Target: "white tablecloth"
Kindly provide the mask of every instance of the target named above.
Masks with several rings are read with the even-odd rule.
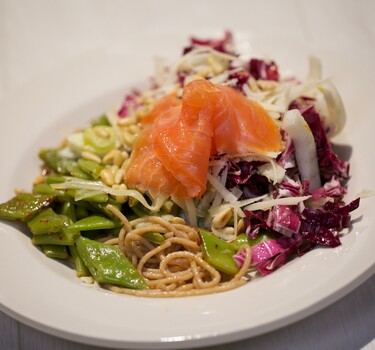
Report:
[[[278,36],[287,39],[292,33],[315,45],[332,46],[340,52],[347,52],[353,55],[371,55],[375,63],[375,1],[297,1],[179,1],[134,1],[42,0],[26,1],[0,0],[0,98],[5,98],[23,85],[57,67],[65,61],[110,44],[119,45],[126,35],[137,35],[137,27],[145,25],[150,34],[163,34],[176,28],[187,36],[192,32],[196,33],[201,28],[210,27],[254,32],[261,31],[264,35],[271,36],[277,31]],[[314,315],[282,329],[244,341],[215,347],[221,349],[375,349],[375,275],[355,290],[337,302]],[[0,349],[9,350],[32,349],[44,350],[55,349],[73,350],[94,348],[47,335],[22,324],[0,312]],[[223,23],[217,23],[218,12],[228,15]],[[374,65],[367,70],[374,80]],[[245,11],[249,13],[249,17],[236,15]],[[355,49],[366,46],[366,51]]]

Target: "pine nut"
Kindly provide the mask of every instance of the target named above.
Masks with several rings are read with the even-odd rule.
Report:
[[[121,204],[126,202],[128,198],[127,196],[120,196],[116,195],[115,198],[116,202],[120,203]],[[126,190],[127,188],[125,184],[116,184],[112,186],[112,188],[122,190]]]
[[[87,151],[83,151],[81,154],[82,158],[93,161],[99,164],[102,162],[101,158],[97,155],[91,152]]]
[[[238,222],[237,225],[237,235],[243,232],[244,232],[245,228],[245,224],[244,219],[241,218]]]
[[[116,171],[114,178],[115,184],[120,184],[124,176],[124,170],[122,169],[120,169]]]
[[[107,185],[109,186],[113,186],[115,182],[114,179],[114,174],[112,170],[112,168],[106,168],[102,170],[101,169],[100,176],[101,180]]]
[[[212,226],[215,228],[220,229],[224,227],[228,222],[232,216],[232,207],[231,209],[230,207],[225,209],[216,215],[214,217],[212,221]]]

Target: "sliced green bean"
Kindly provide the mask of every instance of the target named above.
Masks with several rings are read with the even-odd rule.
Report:
[[[82,237],[80,237],[76,243],[77,249],[82,259],[95,279],[100,283],[108,283],[134,289],[148,289],[148,286],[142,276],[132,264],[118,248]]]
[[[158,232],[147,232],[142,235],[143,239],[144,238],[148,241],[157,245],[160,245],[164,243],[165,241],[165,239],[163,235]]]
[[[47,184],[62,183],[66,181],[64,177],[60,175],[49,175],[45,177],[46,181]]]
[[[26,193],[18,194],[7,202],[0,204],[0,218],[7,220],[16,220],[27,221],[30,219],[43,209],[51,205],[54,200],[54,197],[49,195],[42,195]]]
[[[76,219],[79,220],[80,220],[89,216],[89,213],[87,203],[83,202],[77,202],[76,209]],[[85,205],[82,205],[83,204]]]
[[[47,208],[35,216],[27,223],[30,230],[34,235],[41,235],[60,232],[69,226],[72,222],[68,217],[64,215],[60,215],[55,213],[52,208]]]
[[[95,179],[97,179],[100,177],[100,173],[104,168],[104,167],[96,162],[89,160],[81,158],[77,161],[79,167],[82,171],[86,173]]]
[[[68,247],[70,253],[73,258],[75,266],[77,277],[91,276],[91,274],[83,261],[79,254],[76,246],[74,245],[72,245]]]
[[[65,166],[69,173],[74,177],[76,177],[82,179],[88,180],[92,179],[87,173],[81,170],[77,163],[77,162],[70,160],[66,160]]]
[[[70,201],[66,201],[68,202],[64,202],[61,208],[60,214],[65,215],[68,217],[74,222],[77,220],[76,215],[76,210],[74,204]]]
[[[40,194],[54,196],[59,199],[62,200],[67,200],[68,198],[65,193],[65,192],[61,190],[57,190],[51,187],[49,184],[45,183],[40,183],[42,184],[37,184],[33,186],[32,193],[35,194]]]
[[[32,239],[32,243],[35,245],[69,245],[69,246],[74,244],[76,239],[80,236],[80,232],[68,231],[64,230],[64,231],[57,233],[48,234],[40,235],[34,235]]]
[[[102,216],[92,215],[80,220],[69,226],[68,230],[79,231],[88,231],[97,230],[110,229],[117,228],[122,226],[121,222],[117,220],[111,220],[107,218]]]
[[[50,258],[67,259],[68,257],[68,253],[66,247],[67,246],[59,245],[43,245],[42,248],[45,255]]]

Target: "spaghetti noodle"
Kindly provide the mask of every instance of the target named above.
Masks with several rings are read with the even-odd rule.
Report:
[[[169,217],[147,216],[130,221],[115,207],[108,205],[108,209],[121,220],[123,226],[118,237],[106,241],[107,244],[117,245],[143,276],[149,288],[148,290],[134,290],[111,285],[104,286],[113,292],[147,297],[177,297],[199,295],[225,291],[236,288],[246,283],[249,277],[245,276],[249,268],[251,260],[251,247],[245,247],[245,261],[238,273],[228,280],[228,277],[223,275],[203,259],[200,244],[200,236],[194,228],[183,223],[181,218]],[[156,232],[163,235],[164,241],[159,245],[151,243],[142,236],[147,232]]]

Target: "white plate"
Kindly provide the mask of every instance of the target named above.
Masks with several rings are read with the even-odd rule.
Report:
[[[333,302],[363,282],[374,270],[375,220],[372,212],[375,202],[373,197],[363,201],[355,214],[357,219],[350,233],[342,239],[343,245],[335,249],[317,249],[289,263],[271,275],[229,292],[199,297],[168,299],[148,299],[115,294],[83,285],[75,278],[75,272],[60,263],[47,258],[36,248],[31,245],[28,235],[20,226],[0,222],[0,296],[1,310],[22,322],[43,331],[72,340],[103,346],[133,348],[179,348],[210,345],[251,337],[291,323],[309,315]],[[42,147],[57,145],[64,136],[113,105],[119,104],[126,91],[146,79],[151,73],[153,55],[159,52],[176,57],[180,51],[174,44],[184,44],[184,37],[173,37],[146,48],[141,57],[119,48],[97,50],[65,65],[9,96],[0,105],[0,154],[2,163],[0,201],[7,201],[15,187],[30,189],[32,180],[38,173],[37,151]],[[375,174],[375,162],[371,161],[370,150],[375,148],[375,140],[372,133],[375,124],[370,106],[360,102],[359,83],[346,68],[351,59],[341,65],[335,61],[333,51],[320,51],[327,74],[337,77],[349,117],[346,128],[335,142],[348,146],[345,150],[352,151],[351,162],[352,177],[349,189],[351,199],[363,189],[371,188]],[[283,70],[292,69],[301,75],[305,71],[308,51],[302,43],[288,42],[288,48],[282,43],[252,38],[251,51],[262,53],[275,58]],[[362,87],[370,89],[370,81],[361,81]],[[360,75],[365,68],[357,67],[356,74]]]

